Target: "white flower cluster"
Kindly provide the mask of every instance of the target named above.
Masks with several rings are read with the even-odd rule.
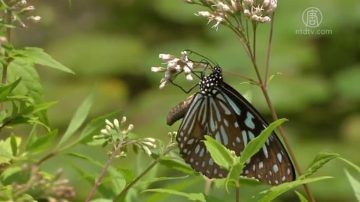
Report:
[[[21,18],[24,17],[26,17],[26,19],[31,21],[34,22],[38,22],[41,20],[41,16],[33,15],[30,13],[35,11],[35,7],[32,5],[28,5],[28,4],[27,0],[16,0],[18,1],[13,1],[14,3],[10,2],[11,5],[7,5],[11,10],[13,14],[12,19],[12,21],[16,21],[23,27],[27,27],[26,25]]]
[[[126,117],[124,115],[120,123],[118,119],[114,119],[113,122],[112,122],[107,119],[105,120],[106,126],[105,124],[105,128],[101,129],[100,132],[101,134],[92,136],[95,139],[104,139],[108,142],[106,143],[114,143],[114,141],[118,141],[120,139],[125,139],[128,133],[133,130],[134,126],[133,124],[129,124],[125,129],[122,129],[126,121]]]
[[[257,3],[256,1],[252,0],[243,0],[242,5],[244,9],[243,14],[248,17],[252,20],[258,22],[264,23],[266,22],[270,22],[271,20],[270,16],[275,10],[277,6],[277,0],[263,0],[263,2],[261,3]]]
[[[277,0],[262,0],[258,1],[254,0],[183,0],[186,2],[192,4],[200,4],[206,7],[210,8],[210,11],[198,11],[195,15],[207,18],[209,23],[214,22],[216,23],[211,27],[218,29],[219,25],[227,22],[232,15],[237,14],[244,15],[248,17],[252,20],[256,22],[260,22],[262,23],[271,21],[270,14],[273,13],[277,6]]]
[[[156,143],[156,139],[152,138],[145,138],[141,140],[138,144],[138,145],[146,154],[150,156],[152,154],[151,149],[155,149],[157,147]]]
[[[192,69],[194,68],[194,64],[188,57],[188,52],[186,51],[182,51],[180,56],[179,58],[175,56],[168,54],[159,54],[159,58],[163,61],[167,68],[163,67],[151,67],[151,71],[154,72],[165,72],[163,78],[161,79],[159,88],[162,88],[172,81],[172,79],[182,72],[184,73],[187,80],[193,80],[192,73]]]

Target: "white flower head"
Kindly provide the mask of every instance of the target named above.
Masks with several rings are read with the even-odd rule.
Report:
[[[219,12],[227,12],[231,13],[233,12],[229,5],[228,5],[223,2],[219,1],[216,5],[215,3],[215,6]]]
[[[159,89],[164,88],[167,84],[172,82],[172,81],[178,74],[183,72],[185,75],[187,80],[192,80],[192,70],[194,67],[194,62],[189,59],[187,51],[182,51],[180,57],[176,57],[170,54],[160,54],[159,57],[164,63],[166,67],[167,68],[161,67],[151,67],[152,72],[164,72],[164,77],[160,80],[160,84]]]

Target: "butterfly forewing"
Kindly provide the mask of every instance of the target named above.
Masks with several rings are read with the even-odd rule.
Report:
[[[209,135],[240,156],[246,144],[260,134],[263,129],[267,127],[267,123],[252,105],[234,89],[223,81],[220,72],[213,73],[208,77],[204,77],[201,82],[201,91],[195,94],[190,103],[181,125],[178,131],[177,140],[180,149],[180,153],[186,162],[192,166],[197,171],[210,178],[221,178],[226,176],[227,171],[219,167],[212,159],[203,142],[204,135]],[[249,177],[253,177],[268,184],[277,184],[293,180],[295,176],[294,170],[290,159],[280,141],[275,134],[272,134],[259,152],[253,156],[246,166],[242,175]]]

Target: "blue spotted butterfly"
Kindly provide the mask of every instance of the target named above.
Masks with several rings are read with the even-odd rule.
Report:
[[[215,67],[211,67],[212,71],[210,75],[206,76],[202,74],[199,81],[200,90],[171,110],[168,116],[168,125],[171,125],[178,120],[183,118],[176,138],[182,158],[195,170],[210,178],[223,178],[227,176],[227,171],[216,164],[207,150],[203,142],[205,135],[210,135],[229,149],[234,151],[239,156],[248,142],[258,136],[261,132],[268,124],[258,111],[241,95],[233,88],[223,81],[222,70],[217,64]],[[295,173],[293,165],[287,152],[279,139],[274,132],[268,139],[260,151],[251,158],[247,163],[242,175],[247,177],[254,178],[271,185],[275,185],[295,180]]]

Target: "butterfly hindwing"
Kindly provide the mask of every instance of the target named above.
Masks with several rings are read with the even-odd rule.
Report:
[[[250,177],[255,177],[255,178],[270,184],[278,184],[282,182],[292,181],[295,177],[295,173],[290,158],[281,142],[274,132],[268,139],[259,152],[252,157],[250,161],[246,166],[244,170],[244,175]],[[222,86],[222,90],[235,104],[235,106],[241,109],[243,113],[238,116],[239,122],[241,125],[243,135],[247,135],[243,139],[250,140],[259,135],[268,125],[264,119],[256,109],[242,96],[233,88],[224,82]],[[238,155],[240,154],[242,150],[240,151],[235,150]]]
[[[188,107],[181,124],[176,139],[179,145],[181,155],[184,159],[186,163],[190,164],[195,170],[210,178],[224,178],[228,172],[224,169],[219,167],[212,159],[203,142],[205,135],[209,135],[228,148],[234,151],[239,156],[248,142],[260,134],[263,129],[267,127],[267,123],[257,110],[243,97],[234,89],[222,80],[221,72],[214,72],[208,77],[204,77],[200,84],[202,90],[194,95]],[[290,159],[286,151],[278,137],[273,133],[259,152],[254,155],[247,163],[242,175],[255,178],[266,183],[275,185],[283,182],[292,181],[295,177],[295,173]]]

